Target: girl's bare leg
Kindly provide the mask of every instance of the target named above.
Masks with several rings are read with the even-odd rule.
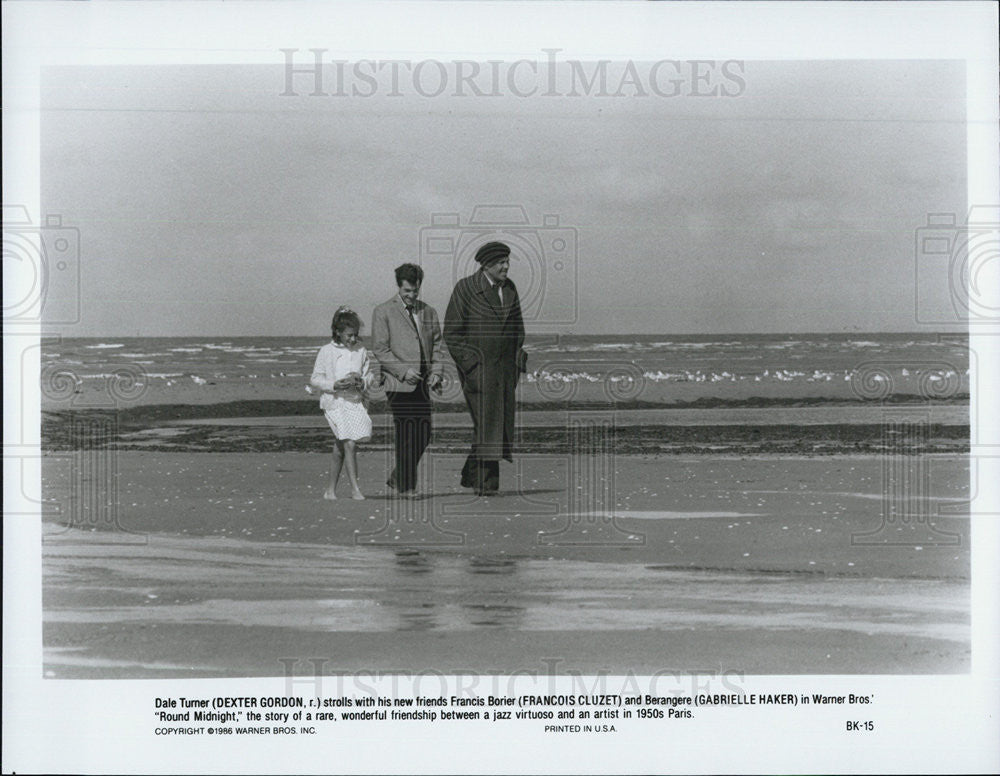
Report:
[[[358,483],[356,453],[356,443],[352,440],[345,440],[344,442],[346,467],[348,476],[352,487],[352,499],[359,500],[364,500],[365,498],[360,489]]]
[[[333,454],[330,476],[329,485],[324,495],[324,499],[329,500],[336,500],[336,486],[339,480],[344,460],[344,442],[336,438],[332,456]]]

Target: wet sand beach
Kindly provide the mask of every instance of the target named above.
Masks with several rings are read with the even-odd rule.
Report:
[[[368,451],[359,458],[365,501],[323,501],[328,455],[313,453],[203,453],[124,450],[108,458],[104,468],[86,464],[86,451],[49,452],[43,471],[46,496],[59,505],[47,524],[43,543],[45,664],[47,675],[59,677],[126,677],[282,675],[285,658],[301,658],[294,671],[313,672],[306,658],[325,657],[324,673],[364,670],[508,671],[567,672],[744,671],[750,673],[952,673],[969,669],[969,522],[961,506],[968,497],[968,464],[962,455],[930,454],[907,457],[894,475],[881,456],[868,455],[793,456],[526,454],[502,468],[501,496],[480,500],[458,487],[459,454],[435,451],[423,462],[423,498],[395,500],[383,483],[388,451]],[[920,471],[932,486],[916,512],[892,501],[886,478]]]

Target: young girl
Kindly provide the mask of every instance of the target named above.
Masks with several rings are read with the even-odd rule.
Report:
[[[317,356],[310,382],[312,386],[321,391],[320,405],[335,436],[335,444],[329,486],[324,495],[325,499],[336,500],[335,490],[345,461],[353,499],[365,499],[358,485],[356,454],[356,443],[370,440],[372,432],[372,423],[364,403],[364,391],[372,387],[374,382],[367,350],[357,342],[361,324],[358,315],[348,307],[342,306],[336,312],[331,323],[332,341],[321,348]]]

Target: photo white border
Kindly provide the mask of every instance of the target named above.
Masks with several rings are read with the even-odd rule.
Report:
[[[996,402],[979,402],[975,438],[981,465],[972,551],[973,665],[970,676],[860,677],[799,676],[747,678],[748,692],[876,692],[879,730],[864,738],[840,728],[844,712],[809,717],[797,710],[739,716],[733,711],[705,712],[698,722],[625,727],[615,737],[543,736],[537,723],[479,728],[355,726],[305,739],[165,739],[152,736],[152,699],[158,695],[270,695],[284,693],[284,679],[151,681],[42,680],[40,522],[9,515],[38,508],[24,501],[19,479],[38,484],[38,428],[18,419],[38,417],[38,350],[31,337],[7,330],[4,345],[5,422],[4,523],[3,762],[7,772],[596,772],[909,772],[1000,771],[996,724],[1000,716],[998,569],[1000,538],[997,466],[1000,450]],[[969,203],[998,202],[996,5],[988,2],[781,3],[397,3],[203,2],[3,2],[3,190],[6,203],[39,203],[39,68],[46,65],[281,63],[280,48],[325,48],[350,58],[536,59],[544,48],[561,48],[564,59],[964,59],[968,71]],[[979,354],[977,382],[987,396],[1000,382],[1000,327],[973,328],[969,345]]]

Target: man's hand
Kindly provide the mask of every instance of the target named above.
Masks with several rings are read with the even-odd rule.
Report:
[[[428,381],[428,385],[431,390],[438,394],[442,394],[442,383],[443,383],[441,375],[437,374],[432,374]]]
[[[419,372],[411,367],[407,369],[406,373],[404,374],[403,381],[407,383],[412,385],[416,385],[420,381],[420,377]]]

